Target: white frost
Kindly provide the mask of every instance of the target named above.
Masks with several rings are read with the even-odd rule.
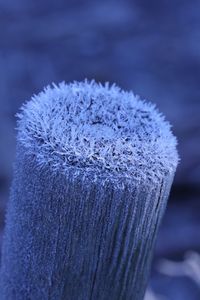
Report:
[[[30,151],[34,152],[38,157],[38,159],[41,164],[46,162],[51,163],[53,167],[57,169],[61,167],[73,166],[89,168],[112,173],[138,177],[144,179],[147,177],[153,179],[158,178],[164,174],[173,171],[177,167],[178,158],[176,147],[176,139],[171,132],[170,125],[157,110],[154,105],[142,100],[131,92],[125,92],[115,85],[103,84],[98,84],[94,81],[90,82],[86,80],[83,82],[74,82],[69,84],[63,83],[46,87],[41,93],[32,97],[32,99],[23,105],[19,118],[18,125],[18,140]]]

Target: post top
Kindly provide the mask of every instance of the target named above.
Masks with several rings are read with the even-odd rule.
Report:
[[[91,169],[100,172],[106,172],[117,176],[122,174],[127,177],[135,176],[145,180],[147,176],[151,178],[162,177],[164,173],[174,172],[178,162],[178,156],[176,148],[176,139],[171,131],[170,125],[158,111],[154,105],[143,100],[131,92],[124,91],[115,85],[102,84],[86,80],[82,82],[74,82],[69,84],[63,83],[46,87],[43,91],[24,104],[18,116],[18,141],[24,145],[28,151],[33,152],[37,157],[40,163],[50,163],[54,169],[65,168],[73,166],[79,168]]]

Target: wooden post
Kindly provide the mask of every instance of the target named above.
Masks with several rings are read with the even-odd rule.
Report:
[[[115,86],[99,85],[94,82],[87,82],[64,84],[48,88],[23,106],[18,125],[17,152],[10,198],[7,209],[6,226],[3,245],[0,281],[1,300],[24,299],[115,300],[139,300],[143,299],[148,279],[155,239],[166,205],[177,164],[176,141],[171,132],[168,124],[152,105],[144,103],[131,93],[122,91]]]

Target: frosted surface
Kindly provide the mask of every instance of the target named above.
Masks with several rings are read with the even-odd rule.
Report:
[[[20,119],[18,123],[19,130],[18,139],[26,146],[28,151],[34,152],[37,156],[40,163],[51,163],[56,170],[61,167],[74,166],[119,174],[124,174],[125,177],[133,176],[145,179],[147,177],[155,179],[172,170],[176,167],[178,159],[176,148],[176,140],[171,132],[169,123],[164,118],[152,104],[142,100],[131,92],[124,91],[115,85],[99,84],[94,81],[90,82],[86,80],[83,82],[74,82],[69,84],[63,83],[56,85],[49,86],[40,93],[36,95],[22,107],[21,113],[18,115]]]

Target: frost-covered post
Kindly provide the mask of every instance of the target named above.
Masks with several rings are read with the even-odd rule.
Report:
[[[8,204],[0,276],[0,300],[42,299],[93,300],[142,299],[147,283],[156,234],[162,218],[177,164],[176,140],[170,130],[170,126],[158,112],[152,104],[146,103],[130,92],[126,92],[115,86],[103,85],[85,81],[80,83],[64,84],[47,88],[24,105],[19,115],[16,159],[10,199]]]

